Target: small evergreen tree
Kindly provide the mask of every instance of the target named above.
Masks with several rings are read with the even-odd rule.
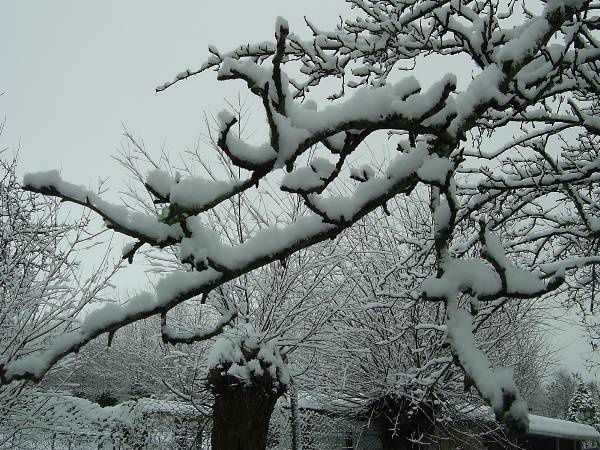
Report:
[[[596,401],[591,394],[588,385],[585,384],[580,376],[576,374],[577,386],[569,404],[569,407],[567,413],[567,420],[594,426],[595,428],[600,429],[600,409]]]

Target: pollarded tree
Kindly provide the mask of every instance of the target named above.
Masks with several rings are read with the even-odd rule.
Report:
[[[424,212],[418,208],[404,208],[391,200],[387,207],[392,217],[376,213],[365,219],[343,234],[342,241],[353,250],[344,267],[351,276],[353,287],[344,311],[330,326],[330,345],[306,356],[308,366],[303,387],[330,409],[354,419],[368,420],[376,429],[384,449],[409,449],[432,441],[435,429],[449,416],[448,402],[465,397],[461,374],[455,369],[444,338],[445,327],[443,304],[420,301],[418,285],[434,271],[429,229],[431,225],[426,203]]]
[[[63,181],[57,171],[26,176],[27,189],[55,196],[96,211],[110,228],[137,240],[126,255],[130,260],[142,246],[180,247],[180,258],[194,266],[194,272],[174,271],[159,282],[154,293],[140,294],[122,306],[110,305],[89,315],[77,330],[62,336],[39,353],[0,366],[1,382],[41,378],[53,364],[105,332],[112,333],[131,322],[168,311],[180,303],[211,291],[260,267],[334,237],[397,195],[410,195],[419,183],[430,187],[429,205],[433,212],[435,274],[422,282],[422,301],[442,303],[446,318],[446,338],[456,362],[501,420],[522,431],[527,425],[526,409],[509,375],[493,368],[473,335],[473,315],[483,307],[492,313],[507,301],[539,297],[562,285],[566,272],[597,262],[597,256],[583,257],[559,254],[558,261],[541,260],[521,248],[539,242],[539,230],[526,222],[557,219],[534,201],[561,185],[561,198],[570,205],[579,228],[570,235],[584,239],[597,233],[597,206],[591,201],[580,207],[581,196],[567,186],[572,181],[582,185],[596,182],[597,161],[569,166],[566,146],[545,147],[543,138],[578,133],[598,134],[599,126],[578,92],[598,93],[596,1],[554,0],[520,8],[514,2],[457,0],[439,1],[349,0],[359,14],[343,21],[334,31],[324,31],[308,21],[313,37],[305,39],[291,33],[285,20],[277,20],[274,42],[245,44],[225,54],[211,47],[212,56],[198,71],[186,70],[157,91],[212,67],[220,80],[242,80],[263,104],[268,140],[258,145],[239,139],[232,132],[237,118],[227,112],[220,115],[219,149],[240,171],[235,180],[217,181],[196,177],[172,178],[167,172],[154,172],[146,181],[148,191],[165,206],[160,215],[138,212],[109,203],[93,192]],[[286,223],[271,223],[241,244],[232,246],[222,242],[223,231],[206,226],[206,213],[234,196],[251,191],[262,181],[277,182],[282,190],[303,200],[311,212]],[[364,140],[380,131],[391,131],[397,151],[381,174],[355,167],[350,173],[358,182],[350,195],[336,195],[335,187],[365,148]],[[470,82],[449,73],[425,90],[413,75],[394,79],[397,69],[408,69],[424,60],[449,60],[462,56],[472,62],[473,74]],[[342,89],[330,96],[334,103],[320,109],[311,98],[311,88],[330,78],[338,80]],[[517,235],[505,247],[497,234],[508,221]],[[560,237],[565,220],[557,220],[544,244],[553,245]],[[523,136],[506,143],[503,132],[522,127]],[[457,235],[457,221],[471,227],[469,235]],[[522,143],[530,144],[533,158],[518,151]],[[487,151],[496,138],[505,141],[498,151]],[[489,168],[479,166],[482,159],[488,160]],[[278,168],[288,172],[280,178]]]
[[[293,373],[287,364],[299,348],[321,346],[326,339],[323,325],[336,314],[338,308],[332,307],[332,300],[345,290],[346,280],[340,267],[346,256],[334,245],[318,245],[299,251],[283,260],[259,268],[233,281],[222,285],[193,302],[179,306],[161,317],[162,339],[167,344],[193,344],[197,354],[188,358],[189,365],[194,367],[195,375],[188,386],[180,386],[184,398],[191,400],[206,395],[206,387],[213,396],[212,447],[217,448],[237,448],[248,444],[261,448],[265,446],[270,417],[278,399],[290,389]],[[298,201],[288,204],[267,187],[250,196],[242,192],[205,213],[206,227],[219,230],[228,245],[242,245],[247,239],[273,221],[280,220],[292,221],[303,214],[303,205]],[[120,160],[143,186],[146,181],[145,173],[151,168],[150,178],[175,177],[159,171],[157,167],[172,167],[166,156],[161,156],[161,162],[154,162],[149,153],[129,134],[130,150],[122,152]],[[226,160],[218,160],[216,164],[210,164],[205,157],[192,150],[183,172],[192,177],[194,171],[201,171],[213,180],[218,173],[234,182],[238,169]],[[155,267],[166,267],[189,271],[195,269],[193,262],[179,254],[157,253],[145,253]],[[141,196],[134,187],[128,196],[145,210],[154,211],[157,200]],[[238,138],[243,128],[245,106],[240,102],[236,107]],[[221,334],[207,356],[203,342],[217,334]],[[207,122],[206,146],[218,149]],[[206,329],[216,322],[218,332],[197,335],[194,330]],[[186,323],[180,319],[183,314],[204,323]],[[228,312],[224,322],[217,314],[223,311]]]
[[[324,325],[337,312],[331,301],[344,290],[343,278],[338,275],[337,267],[344,257],[335,251],[330,254],[319,252],[314,247],[311,251],[301,251],[286,260],[285,265],[275,263],[258,269],[245,279],[233,285],[226,285],[218,289],[215,295],[223,295],[234,301],[238,315],[227,329],[222,332],[208,356],[206,382],[214,396],[212,444],[214,448],[245,448],[246,442],[258,442],[258,448],[263,448],[266,444],[269,420],[277,400],[284,394],[288,392],[293,381],[293,363],[297,349],[326,345],[328,337]],[[330,281],[337,275],[337,283]]]
[[[369,421],[375,425],[385,449],[411,448],[451,436],[457,443],[461,438],[472,442],[473,436],[461,427],[469,411],[480,406],[476,398],[464,391],[473,383],[455,368],[452,354],[445,339],[446,321],[442,303],[422,301],[418,287],[435,272],[434,241],[431,231],[433,222],[427,203],[427,192],[421,188],[410,197],[388,202],[387,214],[375,212],[342,234],[340,245],[352,249],[343,267],[353,287],[341,313],[328,326],[329,344],[306,354],[306,372],[300,381],[304,390],[338,413]],[[494,361],[514,370],[519,388],[524,387],[528,398],[533,386],[542,382],[548,356],[539,340],[540,326],[544,314],[530,301],[502,303],[493,316],[485,307],[473,313],[475,335],[479,345]],[[484,436],[504,439],[503,432],[493,433],[488,429]]]

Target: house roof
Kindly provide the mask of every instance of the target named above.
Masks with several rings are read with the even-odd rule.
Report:
[[[530,423],[528,435],[533,435],[546,436],[571,439],[600,441],[600,433],[593,427],[589,425],[558,419],[529,414],[529,421]]]
[[[546,417],[532,414],[528,414],[529,422],[529,426],[528,435],[553,437],[577,440],[585,440],[600,441],[600,434],[593,426],[560,419]],[[472,406],[470,408],[463,407],[461,412],[471,419],[493,421],[496,419],[488,406]]]

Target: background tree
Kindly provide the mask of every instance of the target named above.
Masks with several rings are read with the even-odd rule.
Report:
[[[557,370],[552,376],[546,387],[547,404],[547,408],[544,415],[562,419],[566,419],[568,409],[570,401],[575,391],[577,384],[577,378],[566,370]]]
[[[304,355],[307,367],[305,375],[299,380],[303,389],[328,408],[356,420],[367,420],[375,425],[385,448],[407,448],[452,437],[455,442],[473,440],[473,434],[461,427],[468,411],[479,406],[476,396],[464,393],[471,383],[455,366],[445,339],[445,314],[440,303],[421,302],[418,286],[435,272],[432,232],[433,222],[427,203],[427,191],[414,192],[410,199],[391,200],[387,206],[388,213],[373,213],[341,235],[341,245],[348,249],[348,256],[343,268],[353,286],[345,306],[328,326],[329,344]],[[476,333],[479,344],[495,362],[513,370],[517,384],[527,399],[533,398],[542,384],[551,363],[550,352],[542,337],[543,312],[533,301],[517,303],[506,303],[491,317],[483,307],[475,318],[479,324]],[[494,435],[487,430],[486,436]],[[499,431],[498,439],[504,438]]]
[[[175,349],[165,345],[156,333],[157,320],[141,321],[125,328],[115,335],[109,347],[105,339],[94,341],[77,355],[73,362],[73,374],[70,379],[70,389],[73,394],[86,399],[100,403],[99,396],[111,397],[115,403],[142,398],[168,398],[172,394],[169,387],[188,382],[194,355],[193,350],[184,348]]]
[[[96,272],[82,278],[79,265],[82,252],[92,245],[96,236],[89,228],[89,218],[86,214],[77,221],[65,219],[60,213],[58,202],[22,190],[16,174],[17,156],[10,156],[7,150],[0,153],[0,364],[9,364],[46,347],[50,340],[73,329],[87,306],[97,302],[104,302],[109,286],[108,281],[117,268],[109,269],[107,259],[102,260]],[[47,414],[53,393],[65,389],[72,369],[72,358],[65,360],[55,368],[42,387],[26,381],[0,387],[0,426],[2,439],[11,439],[13,435],[27,431],[34,417]]]
[[[600,409],[596,401],[590,393],[588,387],[579,376],[575,376],[577,383],[574,393],[570,400],[566,416],[567,420],[569,420],[580,423],[584,423],[600,429]]]

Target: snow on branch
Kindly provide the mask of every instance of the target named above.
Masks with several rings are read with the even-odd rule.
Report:
[[[186,300],[210,291],[214,288],[273,261],[281,260],[298,251],[325,240],[334,238],[343,229],[322,221],[319,215],[311,215],[283,228],[273,227],[265,230],[240,245],[233,247],[221,244],[214,234],[207,234],[207,230],[197,221],[187,220],[190,237],[181,239],[183,251],[199,266],[198,261],[207,260],[210,267],[203,267],[201,272],[175,272],[166,276],[158,283],[155,294],[142,294],[133,298],[124,305],[109,304],[87,315],[79,329],[59,337],[45,349],[0,366],[0,382],[4,384],[19,379],[39,380],[60,358],[76,351],[93,339],[106,332],[113,332],[130,323],[167,311]],[[409,172],[381,190],[375,196],[364,199],[347,219],[348,223],[354,223],[396,194],[405,190],[411,190],[415,183],[414,174]],[[49,189],[42,182],[39,189],[90,207],[84,200],[86,191],[63,186],[59,179],[53,179]]]
[[[147,318],[165,311],[188,299],[209,291],[219,280],[221,274],[214,271],[209,270],[202,272],[174,272],[164,277],[157,285],[154,293],[144,293],[136,295],[123,304],[109,303],[89,313],[83,320],[79,328],[55,337],[46,348],[32,353],[4,364],[0,364],[0,384],[5,384],[14,380],[25,379],[39,381],[48,370],[58,361],[65,356],[78,351],[81,347],[102,334],[108,332],[113,333],[128,324]]]
[[[518,267],[509,261],[506,256],[505,251],[500,240],[484,226],[482,226],[483,234],[484,252],[484,256],[493,266],[501,281],[501,289],[499,294],[496,294],[496,298],[501,296],[513,298],[531,298],[538,297],[555,290],[564,282],[564,277],[558,276],[549,277],[547,281],[543,280],[540,273],[536,274]]]
[[[123,206],[115,205],[105,201],[97,194],[83,187],[63,181],[57,170],[24,175],[23,189],[57,197],[63,200],[81,205],[95,212],[101,217],[109,228],[126,235],[157,246],[164,246],[172,244],[182,237],[183,233],[178,224],[170,225],[160,222],[158,218],[143,213],[130,211]]]
[[[528,411],[526,403],[520,399],[510,369],[491,369],[489,360],[484,352],[477,348],[473,332],[472,317],[468,312],[459,308],[456,298],[449,298],[447,312],[448,316],[447,333],[447,338],[460,365],[484,399],[488,401],[499,421],[508,424],[522,432],[526,431],[528,424]]]
[[[171,221],[184,211],[187,216],[192,216],[208,210],[248,188],[256,183],[255,177],[250,177],[246,180],[216,181],[210,180],[200,177],[188,177],[181,179],[176,179],[170,176],[167,172],[157,169],[148,173],[145,185],[149,192],[155,196],[157,202],[170,204],[165,214],[167,222]]]

